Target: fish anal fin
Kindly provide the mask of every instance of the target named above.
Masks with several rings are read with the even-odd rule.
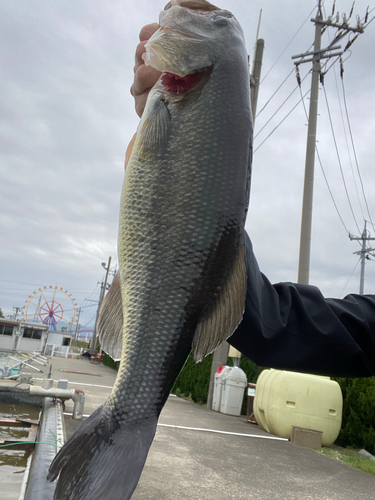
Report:
[[[121,360],[122,347],[123,325],[122,296],[120,274],[118,271],[104,300],[100,309],[97,324],[97,329],[99,333],[99,338],[102,349],[116,361]]]
[[[208,314],[205,314],[203,319],[199,321],[193,339],[192,349],[195,362],[197,363],[203,360],[203,358],[212,352],[223,342],[230,337],[241,321],[244,313],[247,284],[246,268],[245,259],[244,246],[240,245],[233,267],[228,279],[216,301],[211,306]]]

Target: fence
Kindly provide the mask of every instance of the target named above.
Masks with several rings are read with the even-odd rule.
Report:
[[[51,356],[70,358],[80,358],[83,348],[74,347],[70,346],[66,346],[51,344],[46,344],[44,351],[44,355]]]

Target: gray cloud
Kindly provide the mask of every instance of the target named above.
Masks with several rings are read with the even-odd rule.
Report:
[[[65,287],[75,294],[80,306],[85,298],[98,293],[97,283],[103,276],[101,265],[111,254],[115,264],[119,203],[126,146],[136,129],[138,121],[129,91],[139,30],[143,25],[154,21],[163,5],[150,0],[142,0],[130,6],[118,1],[104,4],[96,0],[78,2],[17,0],[13,2],[0,2],[0,137],[1,213],[0,306],[6,314],[11,314],[13,306],[21,306],[34,287],[53,284]],[[272,281],[296,281],[306,136],[307,128],[303,109],[300,105],[255,153],[251,200],[247,225],[262,269]],[[352,55],[345,63],[345,84],[353,134],[370,211],[375,219],[373,166],[375,94],[375,70],[372,64],[375,36],[373,22],[352,46]],[[339,296],[357,261],[358,244],[350,241],[336,213],[318,163],[316,163],[311,280],[327,295]],[[260,9],[263,8],[260,36],[265,39],[263,77],[267,73],[314,7],[315,2],[272,2],[228,0],[223,7],[233,11],[242,24],[251,58]],[[318,138],[318,147],[326,174],[343,219],[351,232],[358,233],[345,194],[338,165],[323,95],[320,91]],[[313,40],[314,26],[308,20],[261,85],[258,112],[293,68],[291,56],[308,49]],[[325,81],[349,192],[360,230],[363,223],[347,153],[334,74],[330,69]],[[256,132],[262,128],[297,84],[293,74],[256,120]],[[255,139],[255,148],[265,139],[300,98],[297,90],[283,108]],[[367,262],[366,292],[375,293],[375,263]],[[347,293],[358,290],[359,272],[359,267],[346,288]],[[96,309],[90,307],[82,316],[82,325],[91,321]],[[351,10],[351,1],[338,1],[337,8],[342,12]],[[367,6],[364,1],[356,1],[355,11],[363,15]],[[310,87],[308,76],[303,84],[303,93]],[[300,73],[304,76],[309,69],[305,64]]]

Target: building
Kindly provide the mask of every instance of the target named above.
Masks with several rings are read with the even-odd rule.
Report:
[[[57,346],[70,346],[71,340],[73,334],[69,331],[63,331],[59,332],[53,331],[49,331],[49,326],[42,323],[29,322],[0,318],[0,350],[15,350],[28,352],[39,351],[44,351],[47,344]]]

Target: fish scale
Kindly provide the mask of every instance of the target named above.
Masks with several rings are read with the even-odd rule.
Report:
[[[220,280],[215,283],[213,279],[208,294],[202,294],[201,283],[204,279],[205,261],[200,254],[204,251],[209,252],[214,241],[220,240],[222,234],[239,225],[243,214],[244,197],[239,201],[240,211],[233,202],[239,193],[237,180],[227,176],[227,171],[234,171],[237,158],[227,146],[228,137],[237,136],[226,129],[230,121],[221,119],[223,113],[220,99],[224,93],[223,86],[235,90],[236,80],[215,82],[213,74],[212,85],[201,93],[209,93],[207,109],[203,112],[198,104],[192,107],[189,118],[185,113],[181,116],[181,103],[168,105],[175,128],[167,150],[158,163],[154,158],[147,163],[137,157],[137,144],[134,153],[134,159],[130,162],[125,180],[119,237],[119,254],[121,274],[134,274],[137,278],[129,284],[126,279],[122,287],[125,316],[124,329],[133,340],[126,340],[124,344],[123,370],[119,372],[120,385],[126,386],[127,377],[133,375],[131,367],[140,362],[134,351],[145,347],[138,340],[139,335],[146,340],[150,336],[150,345],[161,345],[160,356],[153,356],[145,371],[138,376],[146,379],[151,388],[155,383],[164,386],[163,372],[166,344],[172,349],[181,348],[180,332],[188,318],[182,313],[193,298],[197,302],[194,313],[196,320],[191,322],[191,310],[188,317],[193,326],[186,332],[185,351],[189,351],[197,322],[202,309],[209,301],[213,292],[221,285]],[[153,402],[151,391],[146,391],[143,398],[150,403],[151,411],[160,410],[164,403],[165,394],[170,393],[170,380],[163,398]],[[151,227],[155,230],[149,234],[151,240],[155,237],[155,246],[151,242],[142,253],[133,252],[139,239],[143,240],[144,234],[149,232]],[[214,147],[207,153],[207,144],[201,130],[209,129]],[[179,265],[171,266],[181,252],[185,252],[184,273]],[[138,301],[140,289],[144,289],[145,282],[151,290],[148,298],[143,297]],[[144,196],[140,204],[136,194],[140,188]],[[142,269],[147,276],[138,277],[136,269]],[[154,262],[154,272],[150,272],[148,262]],[[134,220],[142,220],[143,224],[134,225]],[[202,163],[210,167],[202,169]],[[226,172],[222,170],[221,165],[225,165]],[[160,302],[159,312],[155,310]],[[198,118],[195,107],[199,109]],[[157,293],[151,289],[156,286]],[[143,173],[140,180],[139,170]],[[194,148],[189,148],[190,141]],[[173,359],[174,354],[167,357]]]
[[[102,348],[115,358],[122,356],[116,381],[108,401],[94,412],[69,439],[51,465],[49,479],[53,479],[60,472],[54,500],[129,500],[136,486],[154,436],[158,417],[174,382],[192,348],[196,360],[200,360],[231,335],[243,316],[246,290],[246,269],[244,259],[244,223],[248,203],[252,129],[250,107],[247,56],[241,28],[230,12],[215,9],[203,15],[175,5],[160,17],[161,28],[147,41],[145,62],[168,74],[166,79],[161,78],[149,94],[125,175],[121,201],[118,245],[120,270],[104,301],[98,321]],[[199,71],[198,75],[184,81],[184,76]],[[122,334],[122,340],[112,339]]]

